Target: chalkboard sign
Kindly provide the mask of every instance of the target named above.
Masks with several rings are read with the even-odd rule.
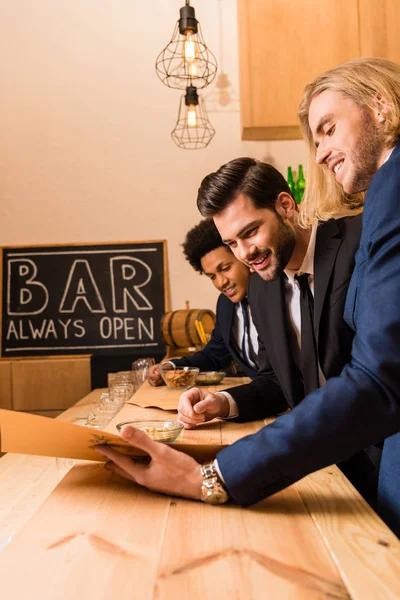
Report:
[[[160,353],[165,348],[160,331],[160,320],[167,308],[166,241],[152,241],[93,245],[81,245],[2,248],[2,357],[86,354],[133,354],[150,355]]]

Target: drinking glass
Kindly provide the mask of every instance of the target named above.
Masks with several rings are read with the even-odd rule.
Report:
[[[117,394],[111,393],[108,391],[101,394],[98,405],[94,407],[90,414],[87,417],[86,426],[102,429],[108,424],[119,411],[123,405],[123,397]],[[130,383],[130,391],[133,389]]]
[[[132,369],[135,374],[136,380],[138,387],[147,379],[149,368],[155,364],[155,358],[139,358],[132,363]]]
[[[126,382],[131,383],[135,390],[136,379],[134,371],[123,371],[108,373],[107,379],[108,381],[108,387],[110,388],[116,381],[121,382]]]
[[[123,371],[121,372],[113,373],[109,373],[108,376],[109,393],[112,400],[123,403],[128,401],[136,390],[136,386],[133,382],[133,375],[132,371]]]
[[[103,430],[109,423],[111,419],[110,415],[106,414],[95,414],[94,410],[88,417],[87,422],[87,426],[89,427]]]

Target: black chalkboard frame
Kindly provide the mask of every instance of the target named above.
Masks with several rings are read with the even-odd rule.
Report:
[[[5,246],[0,249],[0,281],[1,285],[0,304],[0,359],[4,360],[29,358],[30,359],[52,357],[77,357],[82,358],[86,356],[113,354],[125,354],[129,353],[141,355],[148,355],[160,353],[165,348],[160,331],[159,320],[164,312],[170,311],[170,295],[168,267],[167,240],[142,240],[135,241],[46,244]],[[7,352],[3,337],[5,321],[9,318],[5,313],[7,290],[8,270],[5,266],[5,262],[10,254],[17,255],[23,255],[41,253],[57,253],[68,252],[79,255],[79,251],[91,254],[101,251],[104,255],[108,251],[117,255],[120,251],[126,250],[132,253],[141,252],[158,250],[162,255],[159,259],[158,280],[162,289],[158,291],[158,302],[161,298],[161,306],[154,325],[159,342],[157,346],[150,344],[142,346],[138,345],[133,349],[116,343],[113,349],[107,348],[101,349],[90,348],[80,349],[76,347],[69,349],[66,345],[65,349],[49,350],[44,349],[37,351],[31,348],[13,352]]]

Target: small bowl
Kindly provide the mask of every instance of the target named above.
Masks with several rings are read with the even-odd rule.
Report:
[[[118,423],[116,426],[118,431],[121,432],[121,429],[126,425],[131,425],[143,431],[155,441],[170,443],[175,441],[184,427],[183,424],[176,421],[144,420],[138,420],[136,421],[129,421]]]
[[[186,390],[192,387],[195,383],[196,377],[199,373],[200,369],[196,367],[183,367],[173,368],[169,365],[165,366],[160,365],[159,370],[162,377],[166,385],[171,388],[175,389]]]
[[[195,383],[200,386],[205,385],[215,385],[220,384],[226,375],[225,371],[210,371],[206,372],[200,372],[196,377]]]

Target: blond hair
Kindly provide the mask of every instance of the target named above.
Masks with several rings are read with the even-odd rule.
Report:
[[[360,193],[350,196],[345,194],[342,188],[327,170],[316,162],[316,150],[308,119],[310,105],[313,98],[326,90],[337,91],[366,109],[374,109],[374,101],[384,99],[388,108],[382,128],[383,141],[388,147],[392,147],[398,143],[400,138],[400,66],[385,59],[373,58],[357,58],[349,61],[323,74],[305,87],[302,101],[299,108],[299,116],[303,135],[309,147],[309,161],[307,173],[307,184],[301,208],[300,220],[303,226],[309,226],[320,220],[324,221],[340,215],[356,214],[362,210],[365,193]]]

